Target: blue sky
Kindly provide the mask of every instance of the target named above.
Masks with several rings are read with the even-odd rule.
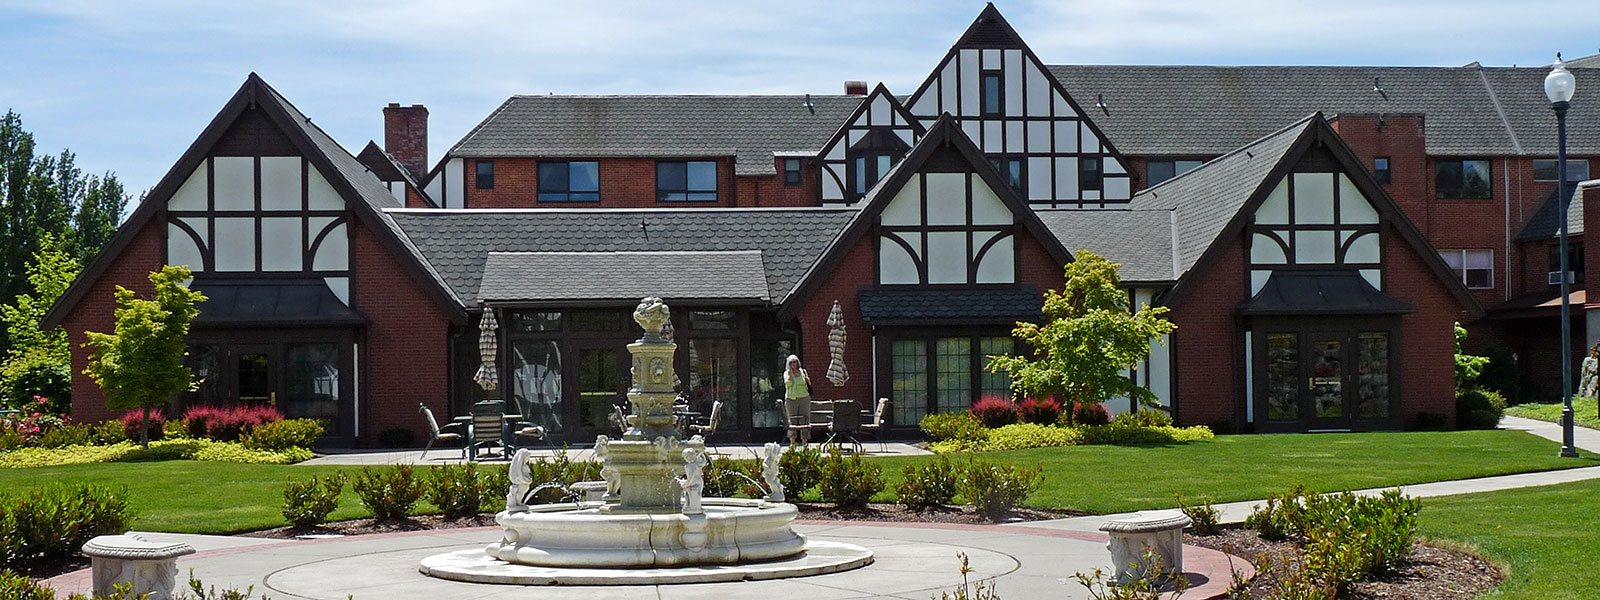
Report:
[[[419,2],[357,0],[271,1],[0,2],[0,108],[17,110],[45,153],[71,148],[86,172],[116,171],[133,194],[153,186],[249,73],[255,70],[351,151],[382,137],[381,107],[389,101],[429,106],[431,161],[512,93],[839,93],[843,79],[882,81],[899,94],[912,92],[983,6],[981,2],[875,0],[776,2],[547,1]],[[1543,65],[1560,49],[1570,58],[1600,52],[1600,4],[1591,0],[1554,1],[1244,0],[1221,2],[1185,0],[1015,1],[996,2],[1003,14],[1047,63],[1437,65]]]

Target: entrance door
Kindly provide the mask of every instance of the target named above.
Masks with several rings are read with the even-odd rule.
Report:
[[[282,367],[275,347],[268,345],[236,346],[228,357],[232,378],[236,385],[238,404],[248,406],[276,404],[279,389],[278,370]]]
[[[625,354],[625,349],[609,344],[605,345],[578,345],[576,349],[576,398],[569,414],[569,421],[577,424],[577,429],[583,438],[601,434],[611,435],[617,433],[609,421],[613,405],[625,401],[625,377],[622,371],[627,362],[620,357]]]
[[[1306,336],[1306,342],[1309,347],[1304,349],[1303,374],[1307,382],[1306,392],[1302,398],[1302,412],[1310,417],[1309,429],[1348,429],[1350,425],[1348,409],[1351,387],[1346,385],[1347,365],[1351,363],[1345,334],[1316,333]]]
[[[1392,370],[1390,343],[1392,332],[1359,326],[1352,330],[1258,331],[1254,348],[1255,390],[1254,415],[1258,430],[1262,432],[1358,429],[1383,429],[1395,426],[1390,377]]]

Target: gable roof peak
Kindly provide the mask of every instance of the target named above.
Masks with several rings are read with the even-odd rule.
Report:
[[[1023,45],[1020,35],[1013,29],[991,1],[982,10],[957,41],[954,47],[1019,47]]]

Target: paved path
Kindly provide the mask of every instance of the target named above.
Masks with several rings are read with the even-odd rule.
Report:
[[[460,448],[435,448],[425,453],[417,449],[395,450],[323,450],[320,456],[297,464],[304,465],[393,465],[398,464],[431,465],[460,464],[462,455]],[[926,450],[910,444],[892,442],[881,444],[877,442],[863,442],[863,456],[903,456],[932,454]],[[713,451],[738,459],[758,458],[763,445],[759,444],[713,444]],[[574,448],[565,451],[572,460],[592,460],[592,448]],[[549,457],[562,450],[549,447],[529,448],[537,456]],[[487,456],[481,461],[505,463],[507,459],[498,455],[491,458]]]
[[[799,521],[795,528],[810,538],[855,544],[873,549],[875,563],[858,570],[790,579],[719,584],[616,586],[528,587],[455,582],[429,578],[418,573],[419,560],[435,554],[482,547],[501,538],[500,529],[492,527],[369,535],[349,538],[295,541],[172,534],[142,534],[154,541],[183,541],[202,551],[179,560],[180,578],[190,574],[217,589],[254,587],[256,595],[264,594],[275,600],[493,600],[520,598],[547,600],[686,600],[715,597],[719,600],[771,600],[778,597],[812,600],[880,599],[923,600],[959,585],[957,552],[969,556],[973,582],[990,578],[1003,598],[1087,599],[1087,592],[1071,578],[1075,572],[1107,567],[1106,535],[1098,533],[995,526]],[[1251,566],[1214,550],[1184,546],[1185,573],[1196,587],[1185,597],[1210,598],[1226,589],[1233,567],[1252,575]],[[93,582],[85,569],[48,581],[62,594],[87,590]]]
[[[1417,497],[1444,496],[1559,484],[1600,478],[1600,466],[1593,466],[1552,471],[1527,473],[1399,486],[1404,493]],[[1096,531],[1104,522],[1135,515],[1131,512],[1106,515],[1094,515],[1037,522],[1009,524],[1005,526],[1022,526],[1077,531]],[[1559,442],[1562,438],[1561,428],[1558,424],[1506,415],[1500,424],[1503,429],[1524,431]],[[1221,513],[1222,523],[1240,523],[1264,500],[1252,500],[1214,505]],[[1582,450],[1600,453],[1600,430],[1575,427],[1575,445]],[[1375,495],[1392,487],[1357,490],[1358,494]]]

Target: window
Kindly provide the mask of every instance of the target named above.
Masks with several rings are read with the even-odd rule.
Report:
[[[739,401],[738,341],[730,338],[695,338],[688,341],[688,351],[689,373],[684,377],[690,402],[690,409],[709,418],[716,402],[721,401],[723,405],[719,420],[719,430],[734,429],[740,424],[743,407]]]
[[[853,191],[858,196],[863,195],[868,192],[892,167],[896,157],[886,154],[876,154],[856,157],[852,165],[853,171],[852,179],[854,184]]]
[[[1003,102],[1002,93],[1002,73],[998,71],[986,71],[982,74],[981,105],[983,116],[997,116],[1001,114]]]
[[[928,374],[927,343],[922,339],[894,340],[891,345],[891,398],[895,424],[917,424],[928,411]]]
[[[689,161],[687,162],[657,162],[657,201],[717,201],[717,170],[715,161]]]
[[[1080,163],[1081,167],[1081,174],[1080,178],[1082,190],[1100,190],[1102,187],[1102,179],[1101,162],[1099,158],[1095,157],[1086,157],[1081,159]]]
[[[493,161],[476,161],[476,189],[494,189],[494,165]]]
[[[1487,199],[1492,198],[1490,160],[1439,160],[1436,165],[1436,197],[1442,199]]]
[[[1204,161],[1198,160],[1153,160],[1147,162],[1147,172],[1148,186],[1153,186],[1180,175],[1201,165]]]
[[[1571,274],[1572,283],[1584,283],[1585,277],[1583,243],[1568,242],[1568,270]],[[1559,244],[1552,244],[1549,248],[1549,272],[1560,272],[1560,257]],[[1551,285],[1559,285],[1559,279],[1553,284]]]
[[[1558,177],[1558,167],[1557,160],[1551,159],[1533,160],[1534,177],[1535,181],[1546,182],[1555,182]],[[1572,159],[1568,158],[1568,182],[1574,182],[1583,181],[1589,179],[1589,164],[1587,159]]]
[[[538,167],[538,202],[599,201],[599,174],[598,161],[575,161],[573,162],[539,162]]]
[[[1440,250],[1440,256],[1468,288],[1475,289],[1489,289],[1493,287],[1493,250],[1484,250],[1464,249],[1462,250]]]
[[[999,157],[995,157],[990,159],[995,168],[1000,172],[1012,189],[1016,191],[1020,194],[1024,193],[1023,184],[1023,161],[1017,158]]]
[[[1373,163],[1373,172],[1374,178],[1378,183],[1387,185],[1391,183],[1391,178],[1390,161],[1389,157],[1375,157]]]
[[[784,178],[784,184],[787,188],[802,185],[801,159],[785,159],[783,172]]]

